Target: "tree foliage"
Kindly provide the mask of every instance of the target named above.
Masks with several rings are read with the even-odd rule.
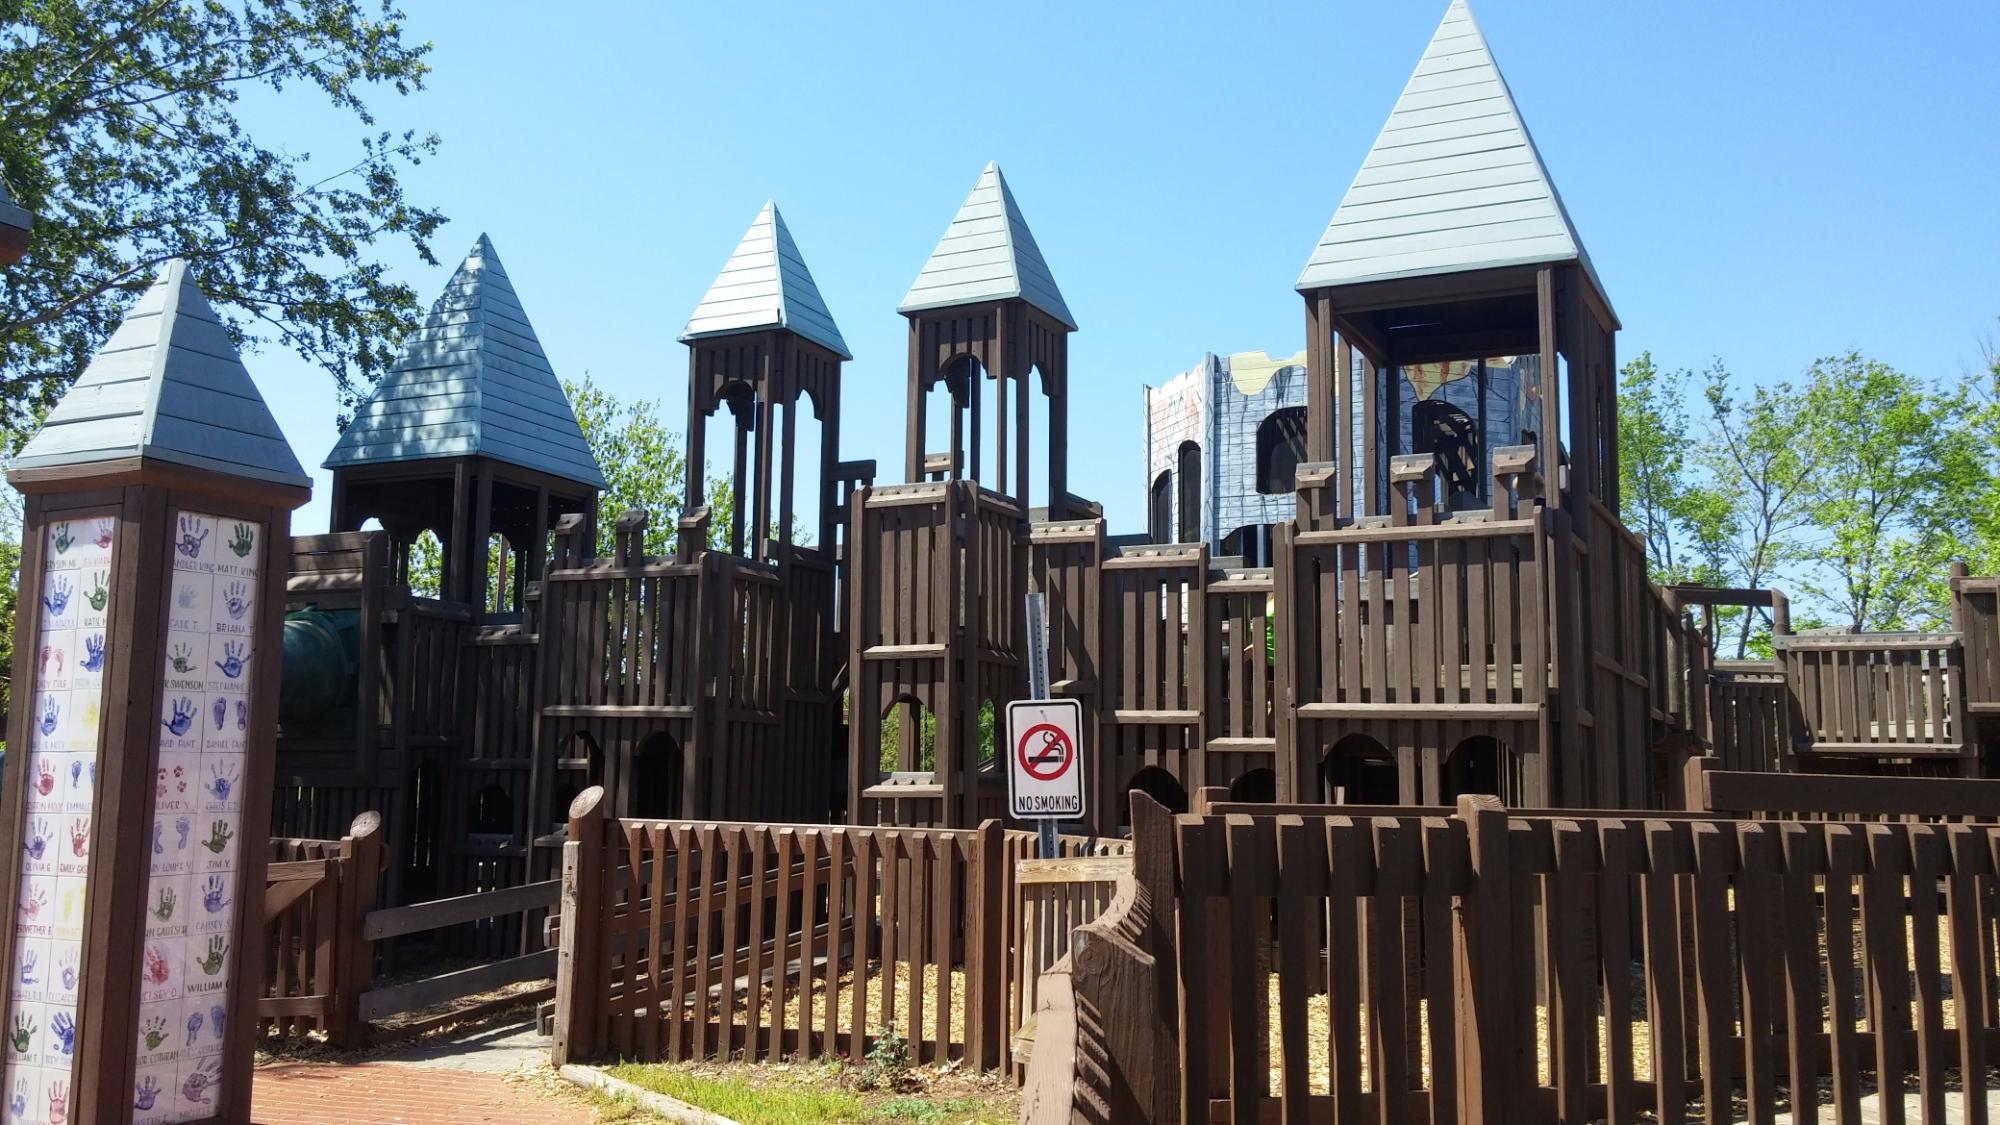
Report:
[[[387,3],[371,14],[359,0],[16,0],[0,27],[0,169],[15,200],[38,216],[34,236],[0,296],[0,388],[17,424],[25,410],[57,399],[113,329],[133,294],[145,288],[168,258],[183,257],[240,346],[274,337],[333,375],[348,406],[385,370],[420,306],[411,288],[390,280],[374,253],[383,240],[406,240],[422,260],[435,264],[428,242],[444,216],[405,197],[401,174],[436,149],[436,135],[380,128],[365,96],[384,88],[402,96],[422,87],[429,45],[406,43],[401,13]],[[238,111],[246,94],[287,107],[319,103],[351,115],[363,129],[354,150],[321,158],[258,141]]]
[[[660,403],[652,400],[622,401],[600,388],[587,373],[581,382],[565,382],[565,388],[580,427],[608,483],[598,500],[599,553],[610,554],[616,519],[627,510],[644,510],[648,515],[644,549],[648,555],[663,556],[673,553],[684,508],[687,469],[681,436],[667,428],[660,419]],[[705,489],[711,514],[707,543],[716,549],[727,545],[731,493],[726,481],[709,475]]]

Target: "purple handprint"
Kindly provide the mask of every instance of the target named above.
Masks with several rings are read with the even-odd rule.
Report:
[[[183,1084],[182,1093],[187,1101],[205,1106],[212,1103],[208,1091],[219,1079],[219,1064],[212,1062],[203,1064],[200,1069],[188,1075]]]
[[[78,968],[74,954],[66,951],[59,960],[60,976],[63,991],[72,993],[76,991],[78,981]]]
[[[224,604],[231,620],[241,620],[251,607],[253,601],[249,596],[248,587],[242,581],[234,581],[224,590]]]
[[[223,729],[227,715],[227,704],[225,699],[218,697],[214,701],[211,711],[215,728],[218,732]]]
[[[240,678],[250,657],[247,646],[239,642],[226,642],[224,646],[224,659],[214,663],[230,680]]]
[[[160,821],[156,821],[153,826],[153,855],[162,855],[164,850],[162,841],[163,825]]]
[[[198,1011],[190,1014],[186,1022],[186,1029],[187,1033],[185,1046],[192,1047],[196,1042],[204,1021],[203,1015]]]
[[[39,728],[44,736],[50,736],[60,723],[60,707],[53,695],[45,695],[43,713],[39,722]]]
[[[36,975],[38,956],[33,950],[23,951],[19,973],[19,983],[23,986],[31,986],[41,983]]]
[[[238,771],[232,767],[225,773],[221,765],[211,765],[212,780],[207,787],[212,796],[219,801],[227,801],[239,775]]]
[[[223,1039],[225,1020],[225,1012],[222,1006],[216,1005],[210,1009],[210,1026],[214,1038],[218,1040]]]
[[[76,1029],[73,1017],[67,1012],[59,1012],[52,1019],[51,1028],[58,1038],[61,1054],[72,1055],[74,1048]]]
[[[79,666],[85,671],[96,672],[102,669],[104,662],[104,634],[98,633],[85,638],[86,654]]]
[[[177,849],[183,851],[187,848],[192,825],[190,819],[186,816],[181,816],[176,819],[175,825],[178,837]]]
[[[155,1076],[146,1075],[135,1087],[134,1109],[141,1111],[149,1111],[153,1109],[162,1090]]]
[[[197,709],[193,700],[184,697],[172,701],[171,719],[162,720],[162,724],[176,737],[184,736],[192,726]]]
[[[209,532],[207,528],[200,526],[199,520],[184,514],[179,517],[180,538],[176,546],[180,553],[191,559],[198,559]]]
[[[204,906],[207,913],[214,914],[220,913],[230,905],[230,900],[226,898],[226,886],[221,876],[210,876],[204,890]]]
[[[42,602],[52,617],[62,617],[69,606],[74,590],[72,583],[65,577],[59,577],[51,585],[50,593],[43,596]]]
[[[50,824],[44,819],[34,823],[23,846],[30,860],[38,862],[43,859],[51,832]]]

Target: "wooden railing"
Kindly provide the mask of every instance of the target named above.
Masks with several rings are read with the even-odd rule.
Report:
[[[1965,688],[1968,707],[1973,713],[2000,714],[2000,577],[1969,577],[1962,566],[1954,564],[1951,582],[1953,597],[1953,628],[1961,636],[1964,650]]]
[[[1704,758],[1690,761],[1687,788],[1690,809],[1758,819],[1823,819],[1853,821],[1900,819],[1929,821],[1956,820],[2000,822],[2000,780],[1753,772],[1738,772],[1709,767],[1717,760]]]
[[[1798,709],[1800,750],[1820,755],[1970,755],[1974,747],[1966,721],[1962,647],[1956,634],[1876,634],[1812,634],[1775,637],[1779,659]]]
[[[1023,917],[1014,864],[1032,853],[1034,834],[1003,831],[997,822],[961,830],[606,819],[602,791],[593,787],[574,802],[564,856],[556,1010],[556,1057],[562,1062],[601,1054],[648,1061],[729,1057],[862,1059],[884,1027],[905,1036],[916,1062],[963,1061],[979,1070],[1002,1066],[1014,1022],[1015,978],[1023,966],[1014,944]],[[1076,855],[1118,847],[1067,837],[1064,850]]]
[[[1015,963],[1012,973],[1012,1060],[1017,1067],[1025,1064],[1035,1039],[1031,1018],[1036,1008],[1037,988],[1043,973],[1070,953],[1072,932],[1097,918],[1108,908],[1119,880],[1131,876],[1132,864],[1130,854],[1023,860],[1015,862],[1015,880],[1019,896],[1019,923],[1013,948]]]
[[[372,973],[370,944],[361,936],[362,920],[375,899],[379,877],[389,858],[382,844],[380,816],[370,811],[355,818],[347,835],[338,840],[272,839],[265,897],[266,952],[263,960],[266,984],[258,1015],[264,1027],[283,1036],[319,1030],[337,1046],[358,1047],[366,1024],[359,1005]]]

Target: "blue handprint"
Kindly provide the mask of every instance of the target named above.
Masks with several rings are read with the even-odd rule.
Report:
[[[247,586],[242,581],[234,581],[224,590],[224,605],[231,619],[236,620],[242,619],[253,603]]]
[[[74,591],[72,583],[65,577],[59,577],[51,585],[50,593],[43,596],[42,602],[52,617],[62,617],[67,609]]]
[[[70,771],[73,789],[80,787],[83,764],[81,761],[72,761]]]
[[[53,695],[45,695],[43,712],[39,724],[39,728],[44,736],[51,736],[59,724],[60,718],[60,707]]]
[[[39,979],[36,975],[38,956],[33,950],[23,952],[19,974],[19,981],[22,986],[32,986],[39,983]]]
[[[59,960],[61,983],[64,991],[70,993],[75,992],[78,984],[78,971],[74,953],[65,952]]]
[[[25,1119],[27,1105],[27,1084],[25,1079],[21,1079],[16,1082],[14,1093],[8,1103],[9,1112],[11,1117],[17,1120]]]
[[[210,1009],[210,1026],[214,1038],[220,1041],[223,1037],[225,1022],[225,1012],[222,1006],[216,1005]]]
[[[183,609],[192,609],[197,599],[196,592],[192,584],[182,584],[176,590],[176,600],[179,607]]]
[[[187,1036],[185,1046],[192,1047],[196,1042],[200,1031],[203,1025],[203,1015],[198,1011],[190,1014],[186,1022]]]
[[[230,901],[226,897],[226,887],[221,876],[210,876],[204,890],[204,908],[210,914],[218,914],[230,905]]]
[[[212,796],[219,801],[227,801],[239,775],[237,770],[230,768],[226,774],[220,765],[211,765],[212,780],[207,787]]]
[[[96,672],[102,669],[104,661],[104,634],[98,633],[85,638],[86,654],[79,666],[85,671]]]
[[[181,816],[176,819],[175,825],[178,837],[177,849],[183,851],[187,849],[192,824],[190,819],[186,816]]]
[[[180,538],[176,546],[180,553],[191,559],[198,559],[208,534],[208,529],[200,526],[200,521],[184,514],[179,519]]]
[[[152,1111],[162,1089],[153,1075],[146,1075],[135,1087],[134,1109],[141,1111]]]
[[[156,821],[153,826],[153,855],[162,855],[164,850],[162,841],[163,825],[160,821]]]
[[[236,728],[240,731],[247,729],[247,701],[238,699],[235,703],[235,712]]]
[[[24,843],[24,849],[30,860],[39,862],[44,856],[51,831],[49,823],[44,819],[33,824],[27,839]]]
[[[211,711],[215,729],[218,731],[222,730],[226,720],[227,712],[227,704],[225,699],[218,697],[214,701]]]
[[[238,642],[226,642],[224,646],[224,659],[214,663],[229,679],[236,679],[240,677],[250,657],[245,644]]]
[[[185,697],[173,700],[170,720],[162,720],[163,725],[176,737],[184,736],[192,726],[197,709],[193,701]]]
[[[74,1049],[76,1029],[73,1017],[67,1012],[60,1012],[52,1019],[51,1028],[58,1038],[61,1054],[71,1055]]]

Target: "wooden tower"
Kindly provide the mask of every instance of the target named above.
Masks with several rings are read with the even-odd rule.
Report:
[[[992,740],[1006,704],[1024,691],[1022,604],[1027,582],[1025,546],[1033,456],[1047,457],[1047,508],[1053,515],[1075,505],[1067,490],[1067,337],[1076,324],[997,164],[987,165],[898,309],[909,320],[908,419],[904,485],[877,487],[858,496],[851,548],[856,579],[848,598],[850,809],[854,821],[967,826],[998,810],[1005,783],[992,758]],[[1047,402],[1049,450],[1030,448],[1031,391],[1039,389]],[[949,397],[948,433],[926,433],[926,398],[940,386]],[[993,441],[990,474],[983,456]]]

